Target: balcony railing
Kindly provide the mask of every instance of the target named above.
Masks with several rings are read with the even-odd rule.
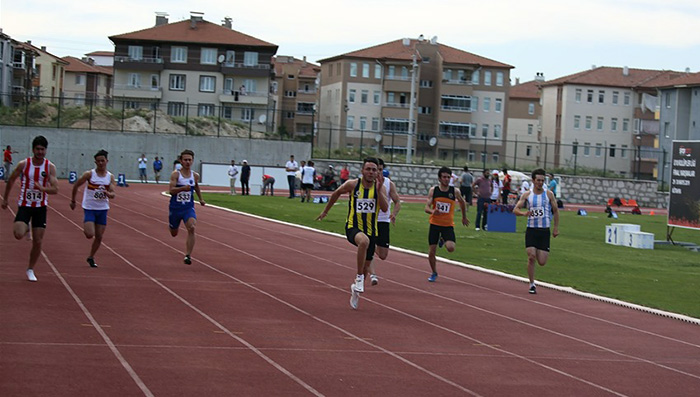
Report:
[[[163,89],[159,85],[158,87],[148,86],[138,86],[127,84],[115,84],[114,87],[115,90],[129,90],[148,91],[159,92]]]
[[[386,78],[386,80],[393,80],[406,81],[410,81],[412,77],[408,76],[400,76],[392,75],[394,76],[388,75],[384,78]]]
[[[25,63],[23,62],[13,62],[12,64],[13,68],[18,69],[25,69]]]
[[[118,63],[129,62],[142,63],[159,64],[163,64],[163,58],[157,57],[150,58],[146,57],[138,58],[134,58],[126,56],[114,56],[114,62]]]
[[[470,139],[471,135],[470,133],[466,132],[456,132],[444,131],[440,131],[439,134],[440,136],[445,137],[461,139]]]
[[[232,68],[239,68],[258,69],[270,69],[270,64],[260,64],[250,65],[243,63],[224,62],[226,63],[221,64],[225,67]]]
[[[317,92],[317,90],[315,89],[303,89],[301,88],[297,90],[298,93],[307,94],[316,94]]]
[[[472,108],[468,107],[454,106],[442,105],[441,108],[441,110],[453,111],[462,112],[471,112],[473,111]]]
[[[384,104],[387,107],[406,108],[408,108],[410,104],[406,103],[402,103],[388,102]]]
[[[442,79],[443,83],[449,84],[468,85],[472,85],[472,81],[465,78],[466,79]]]

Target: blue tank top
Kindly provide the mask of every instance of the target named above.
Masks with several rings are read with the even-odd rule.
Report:
[[[527,221],[527,228],[549,228],[551,223],[551,218],[552,210],[550,201],[547,195],[547,191],[544,191],[540,194],[534,194],[534,191],[531,191],[528,200],[530,214]]]
[[[194,187],[195,181],[194,176],[194,172],[191,171],[190,177],[185,178],[178,169],[178,181],[175,187],[190,186],[190,190],[181,192],[171,196],[170,203],[170,209],[185,209],[194,208]]]

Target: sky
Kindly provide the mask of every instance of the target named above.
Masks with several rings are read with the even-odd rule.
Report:
[[[279,46],[277,55],[290,55],[300,59],[305,56],[311,62],[404,38],[416,38],[422,34],[427,39],[437,36],[437,42],[514,66],[510,80],[531,81],[539,71],[549,80],[590,69],[593,65],[647,69],[659,69],[698,72],[700,68],[700,0],[581,0],[573,2],[557,0],[494,0],[477,2],[466,0],[399,1],[371,0],[304,2],[274,0],[256,1],[214,0],[185,1],[179,0],[90,0],[0,0],[0,29],[18,41],[31,40],[36,47],[46,46],[53,55],[81,57],[92,51],[114,49],[108,36],[154,27],[156,12],[168,12],[170,23],[188,19],[191,11],[203,12],[205,20],[220,24],[224,17],[233,18],[233,29]]]

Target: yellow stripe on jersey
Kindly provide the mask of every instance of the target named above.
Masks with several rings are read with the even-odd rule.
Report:
[[[374,182],[370,188],[365,188],[362,184],[361,178],[350,196],[346,229],[357,228],[368,236],[372,237],[377,235],[377,224],[378,204],[377,193]]]

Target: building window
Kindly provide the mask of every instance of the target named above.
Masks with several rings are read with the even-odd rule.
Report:
[[[472,98],[472,111],[478,111],[479,98],[474,96]]]
[[[580,124],[581,116],[579,115],[575,115],[574,118],[574,123],[573,125],[574,129],[580,129]]]
[[[225,65],[230,66],[236,65],[235,64],[235,51],[231,50],[227,50],[226,52],[225,59]]]
[[[381,65],[379,64],[375,64],[374,73],[374,77],[377,79],[381,79],[382,69]]]
[[[185,75],[177,74],[171,74],[170,77],[170,81],[169,86],[170,90],[180,91],[184,91],[185,89],[186,77]]]
[[[602,153],[602,144],[598,143],[596,143],[596,147],[595,154],[596,157],[600,157]]]
[[[472,85],[478,85],[480,82],[480,72],[481,71],[477,70],[472,73]]]
[[[285,111],[285,118],[288,119],[294,119],[295,117],[295,112],[291,111],[287,111],[286,113]]]
[[[244,66],[257,66],[258,64],[258,52],[255,52],[247,51],[245,52],[244,53]]]
[[[394,65],[390,65],[388,68],[388,78],[393,79],[395,75],[395,67]]]
[[[408,68],[406,66],[402,66],[401,71],[401,76],[403,80],[408,80]]]
[[[333,64],[329,64],[329,71],[328,75],[331,76],[333,75]]]
[[[532,151],[532,147],[531,145],[527,145],[526,148],[526,157],[531,157]]]
[[[665,101],[666,108],[670,109],[671,107],[671,92],[666,92],[664,96],[665,96],[664,103]]]
[[[214,76],[200,76],[199,89],[200,92],[213,92],[215,91],[215,87],[216,79]]]
[[[629,106],[631,102],[631,94],[629,92],[625,92],[624,95],[624,105]]]
[[[496,75],[496,85],[499,86],[503,86],[504,84],[504,76],[503,72],[497,72]]]
[[[349,90],[348,101],[350,103],[355,103],[356,91],[355,89],[351,89]]]
[[[492,160],[494,163],[498,163],[499,161],[499,153],[493,153],[492,156]]]
[[[528,114],[533,115],[534,115],[535,111],[535,105],[534,103],[530,103],[528,106]]]
[[[373,102],[375,105],[379,105],[380,103],[380,96],[381,92],[379,91],[373,91]]]
[[[593,103],[593,97],[594,91],[592,90],[587,90],[587,103]]]
[[[255,109],[251,108],[244,108],[242,109],[241,110],[241,120],[245,121],[249,121],[254,119],[255,115]]]
[[[217,58],[217,49],[213,48],[202,48],[201,50],[200,59],[200,63],[203,64],[207,64],[211,65],[216,64]]]
[[[85,103],[85,95],[83,94],[75,94],[74,97],[74,101],[76,106],[83,106]]]
[[[365,78],[369,78],[370,72],[370,65],[367,63],[363,63],[362,68],[362,77]]]
[[[419,108],[419,114],[432,114],[432,108],[430,107],[426,107],[422,106],[420,107]]]
[[[198,107],[198,116],[214,116],[215,105],[211,104],[199,104]]]
[[[150,76],[150,83],[151,89],[157,89],[160,87],[159,80],[159,75],[155,74],[154,74]]]
[[[491,71],[484,71],[484,85],[490,86],[491,84]]]
[[[485,97],[483,100],[483,111],[485,112],[489,112],[490,110],[490,99],[489,97]]]
[[[598,131],[602,131],[603,130],[604,118],[602,117],[598,117],[597,120],[597,129]]]
[[[233,78],[225,78],[224,83],[224,94],[228,95],[232,95],[234,90],[234,84],[233,86],[234,81]]]
[[[139,73],[130,73],[129,76],[128,86],[137,88],[141,86],[140,75]]]
[[[357,77],[357,63],[353,63],[355,62],[351,63],[350,64],[350,77]]]
[[[663,130],[664,132],[664,137],[666,138],[670,138],[670,122],[666,122],[665,121]]]
[[[618,124],[618,118],[612,118],[611,121],[611,131],[613,132],[617,132]]]
[[[143,58],[143,47],[141,46],[128,46],[128,55],[131,60],[142,60]]]
[[[187,61],[187,47],[183,47],[175,46],[171,48],[171,62],[174,63],[186,63]]]
[[[581,101],[582,89],[578,88],[575,91],[575,101],[576,103],[580,103]]]
[[[86,75],[84,74],[76,74],[75,79],[75,84],[78,85],[85,85],[86,79]]]
[[[528,124],[527,127],[527,133],[528,135],[532,135],[533,133],[534,128],[533,124]]]
[[[599,90],[598,97],[598,103],[600,104],[604,104],[605,92],[604,90]]]
[[[613,158],[616,156],[616,144],[610,144],[609,149],[609,155],[612,159]]]
[[[495,124],[494,127],[494,138],[500,138],[501,130],[501,125],[499,124]]]
[[[585,142],[584,144],[584,148],[583,153],[585,157],[589,157],[590,155],[590,144],[589,142]]]
[[[349,116],[351,115],[347,116],[347,130],[353,130],[354,128],[354,116]]]
[[[297,92],[293,90],[286,90],[285,93],[285,97],[293,98],[296,97]]]
[[[627,118],[623,119],[622,130],[624,132],[628,132],[629,128],[629,119],[625,119]]]
[[[500,113],[502,108],[502,99],[498,98],[496,99],[495,100],[495,112],[496,112]]]
[[[360,118],[360,122],[359,126],[361,131],[362,131],[366,130],[367,126],[367,119],[365,116],[361,116]]]
[[[475,158],[475,152],[472,150],[471,150],[468,152],[467,159],[469,162],[473,162]]]
[[[617,105],[619,100],[619,92],[617,91],[613,91],[612,96],[612,103],[613,105]]]
[[[371,124],[372,131],[379,131],[379,125],[380,119],[375,117],[373,118],[372,119],[372,126]]]
[[[488,136],[488,132],[489,126],[488,124],[483,124],[482,127],[482,137],[484,137],[484,138]]]
[[[172,116],[176,116],[180,117],[185,115],[185,103],[181,102],[168,102],[167,109],[168,115]]]
[[[433,81],[431,80],[421,80],[419,84],[421,88],[432,88],[433,86]]]
[[[365,104],[368,103],[368,99],[369,91],[367,90],[362,90],[361,93],[361,103]]]
[[[592,116],[586,116],[585,123],[585,129],[587,130],[591,130],[592,126]]]
[[[627,153],[628,145],[621,145],[620,154],[622,158],[627,158]]]

